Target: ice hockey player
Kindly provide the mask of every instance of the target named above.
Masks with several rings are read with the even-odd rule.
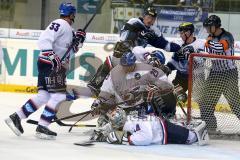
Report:
[[[192,144],[197,143],[200,145],[204,145],[208,144],[209,140],[208,133],[206,129],[206,123],[200,120],[196,121],[190,125],[181,125],[172,123],[160,116],[150,115],[143,116],[139,117],[130,115],[127,116],[124,110],[120,106],[108,111],[107,115],[109,118],[109,122],[103,127],[99,130],[95,130],[95,132],[90,139],[97,141],[106,141],[111,144],[118,144],[141,145],[145,145],[143,146],[154,144],[158,144],[162,145],[167,144]]]
[[[121,58],[122,54],[122,52],[117,52],[115,51],[121,50],[122,44],[123,43],[127,42],[132,47],[137,46],[141,46],[146,47],[147,43],[153,46],[154,47],[163,49],[167,51],[174,52],[178,51],[181,48],[178,44],[167,41],[163,36],[159,29],[153,25],[155,22],[157,15],[156,9],[152,7],[148,7],[144,12],[144,16],[137,18],[132,18],[125,24],[121,30],[120,35],[120,42],[117,42],[115,46],[114,52],[111,58],[107,57],[104,63],[100,67],[97,72],[88,83],[88,87],[92,90],[94,94],[98,95],[99,94],[99,90],[102,85],[104,79],[108,74],[112,68],[111,62],[113,57],[120,58]],[[99,81],[100,78],[103,81]]]
[[[74,33],[71,26],[74,22],[76,10],[75,6],[70,3],[65,3],[65,2],[60,5],[59,10],[60,14],[60,18],[53,21],[50,24],[42,33],[38,41],[38,46],[41,52],[38,58],[38,73],[39,71],[38,80],[38,93],[27,101],[19,110],[11,115],[5,120],[6,124],[10,127],[17,136],[20,136],[24,132],[23,128],[21,124],[21,120],[26,118],[33,113],[43,105],[45,105],[45,107],[38,123],[36,130],[36,137],[43,139],[55,139],[58,134],[47,128],[51,122],[55,117],[58,105],[66,99],[66,86],[65,82],[66,76],[66,69],[68,65],[70,54],[73,54],[78,51],[78,45],[84,42],[86,33],[80,29]],[[72,43],[74,42],[73,48],[63,61],[61,60],[68,48]]]
[[[194,35],[194,27],[193,23],[189,22],[185,22],[181,24],[180,24],[178,28],[178,30],[180,34],[180,36],[183,42],[181,49],[177,52],[174,53],[172,58],[167,64],[168,68],[171,70],[177,70],[176,76],[172,82],[174,85],[175,86],[180,85],[183,89],[183,90],[185,93],[188,89],[188,58],[191,53],[198,53],[204,51],[204,48],[205,42],[201,40],[196,38]]]
[[[163,71],[148,64],[140,63],[136,63],[136,58],[134,54],[130,51],[124,53],[120,60],[120,64],[115,67],[110,71],[110,75],[107,77],[102,86],[99,96],[92,105],[92,109],[94,114],[101,113],[98,123],[101,127],[102,120],[106,118],[105,114],[108,109],[108,107],[121,102],[126,102],[123,106],[127,112],[135,111],[139,114],[144,115],[149,113],[151,109],[154,110],[153,113],[158,114],[163,114],[166,116],[173,116],[176,111],[176,98],[173,92],[173,85],[168,79],[166,75]]]

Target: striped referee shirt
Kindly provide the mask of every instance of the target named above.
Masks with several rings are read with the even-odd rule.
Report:
[[[205,48],[208,53],[213,54],[221,55],[234,56],[234,39],[231,33],[226,31],[222,28],[222,33],[218,36],[213,36],[209,35],[208,39],[212,39],[204,46],[207,48]],[[234,61],[235,60],[224,60],[216,59],[218,60],[214,60],[210,61],[212,62],[211,70],[216,71],[224,71],[236,68]]]

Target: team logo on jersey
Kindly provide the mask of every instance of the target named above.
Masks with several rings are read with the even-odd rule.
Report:
[[[135,73],[135,74],[134,76],[136,80],[139,80],[141,77],[140,73]]]

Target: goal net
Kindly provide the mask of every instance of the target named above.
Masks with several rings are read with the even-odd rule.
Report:
[[[201,119],[206,121],[208,130],[210,134],[217,134],[238,135],[240,138],[240,97],[239,93],[240,83],[240,57],[236,56],[228,56],[208,54],[199,54],[195,53],[190,55],[189,60],[189,78],[188,101],[188,110],[187,108],[188,122],[194,119]]]

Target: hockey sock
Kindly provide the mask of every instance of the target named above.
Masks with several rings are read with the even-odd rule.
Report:
[[[55,117],[56,115],[56,110],[57,106],[63,101],[66,100],[66,94],[60,93],[51,93],[50,95],[51,97],[47,103],[41,116],[39,121],[39,125],[46,126],[48,126]]]
[[[27,118],[28,116],[34,112],[44,104],[46,104],[49,99],[50,96],[48,92],[44,90],[39,90],[38,93],[26,102],[17,113],[21,120],[22,119]]]
[[[48,106],[46,105],[41,116],[39,121],[39,125],[46,126],[48,126],[51,122],[53,118],[54,120],[56,113],[56,111]]]
[[[34,113],[38,108],[33,102],[30,98],[21,108],[20,110],[16,112],[20,118],[21,119],[27,118],[30,114]]]

